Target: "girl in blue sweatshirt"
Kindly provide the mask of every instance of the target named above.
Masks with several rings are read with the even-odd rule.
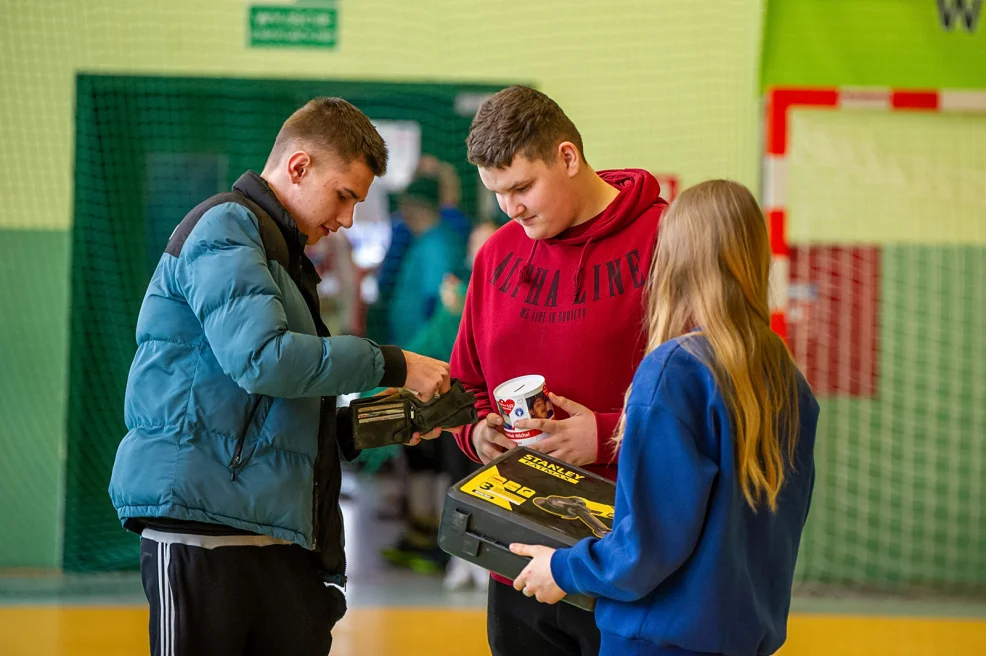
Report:
[[[635,374],[616,438],[620,446],[613,532],[600,539],[586,539],[569,549],[554,550],[542,546],[512,545],[513,552],[533,558],[514,586],[543,602],[556,603],[570,592],[597,596],[595,618],[602,635],[601,654],[761,656],[774,653],[785,642],[794,568],[814,482],[813,452],[819,407],[782,339],[771,331],[767,291],[771,252],[764,216],[747,188],[729,181],[708,181],[683,192],[662,220],[649,289],[649,352]]]

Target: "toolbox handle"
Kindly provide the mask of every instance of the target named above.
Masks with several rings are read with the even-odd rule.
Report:
[[[532,559],[528,557],[515,554],[507,547],[495,541],[480,535],[467,531],[466,536],[477,541],[477,548],[476,553],[478,553],[478,543],[480,542],[502,553],[509,554],[512,558],[524,562],[515,574],[509,576],[515,579]],[[589,596],[580,594],[566,595],[564,601],[590,612],[594,611],[595,603],[595,599]]]
[[[455,509],[450,518],[451,531],[464,536],[461,545],[462,553],[475,559],[479,554],[483,545],[482,550],[491,550],[508,557],[499,561],[505,565],[509,563],[511,567],[517,565],[515,572],[500,571],[500,574],[509,578],[516,578],[532,559],[512,553],[509,547],[487,537],[469,530],[470,513]],[[564,601],[582,609],[592,612],[595,606],[595,598],[580,594],[572,594],[565,597]]]
[[[484,544],[498,551],[512,554],[508,548],[493,540],[469,530],[469,525],[470,513],[457,509],[453,513],[450,519],[450,524],[453,531],[463,536],[463,551],[468,555],[474,557],[478,556],[480,543]]]
[[[501,552],[510,554],[516,557],[520,557],[512,553],[509,548],[496,541],[481,535],[468,531],[465,535],[469,538],[473,539],[478,543],[482,543],[493,549]],[[475,553],[470,555],[476,555]]]

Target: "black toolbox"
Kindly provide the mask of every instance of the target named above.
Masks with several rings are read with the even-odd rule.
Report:
[[[510,543],[536,544],[556,548],[570,547],[585,537],[602,537],[612,530],[616,486],[609,480],[532,450],[522,447],[511,450],[450,488],[444,505],[439,534],[439,545],[444,551],[511,579],[519,575],[530,559],[509,552]],[[586,610],[594,609],[595,599],[584,595],[567,595],[565,601]]]

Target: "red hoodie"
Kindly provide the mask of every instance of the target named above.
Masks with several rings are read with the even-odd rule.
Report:
[[[548,390],[588,407],[595,413],[599,445],[595,464],[586,468],[615,481],[616,458],[611,440],[623,406],[624,396],[644,352],[646,340],[644,288],[647,281],[660,217],[666,208],[657,180],[645,170],[630,169],[598,172],[600,176],[620,192],[602,214],[551,239],[536,241],[527,237],[521,225],[512,222],[497,230],[477,255],[456,343],[451,358],[451,375],[461,380],[468,391],[475,393],[480,419],[494,411],[493,389],[511,378],[528,374],[544,375]],[[477,462],[470,425],[455,436],[461,449]],[[556,406],[556,420],[569,416]]]

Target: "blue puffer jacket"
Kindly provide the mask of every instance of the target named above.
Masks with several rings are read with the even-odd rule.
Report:
[[[351,454],[351,438],[336,433],[335,395],[403,384],[407,369],[401,351],[352,336],[330,337],[318,315],[317,274],[303,251],[305,239],[265,182],[251,171],[237,181],[234,194],[224,194],[200,205],[178,226],[156,268],[142,304],[137,325],[137,350],[126,387],[125,420],[129,430],[118,449],[108,492],[123,524],[139,531],[148,519],[159,518],[207,523],[274,536],[320,552],[328,580],[344,579],[343,530],[338,504],[340,480],[339,447]]]

